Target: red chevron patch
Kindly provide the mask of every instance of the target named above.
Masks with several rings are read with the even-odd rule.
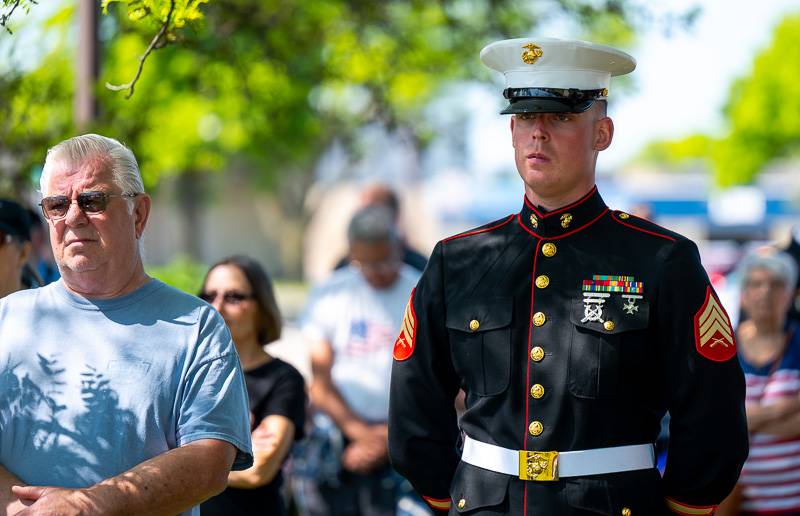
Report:
[[[694,329],[697,351],[703,356],[714,361],[723,362],[735,356],[736,352],[735,336],[728,316],[712,289],[708,285],[705,301],[694,317]]]
[[[416,316],[414,310],[413,303],[414,289],[411,293],[405,312],[399,335],[395,342],[393,350],[393,358],[398,361],[402,361],[407,359],[412,356],[414,350],[416,333]]]

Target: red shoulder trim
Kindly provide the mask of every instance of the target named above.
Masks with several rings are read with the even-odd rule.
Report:
[[[677,240],[673,237],[658,233],[652,231],[637,227],[628,223],[624,222],[618,218],[618,213],[612,213],[612,219],[620,224],[628,227],[635,230],[658,237],[674,242]]]
[[[447,242],[456,239],[491,231],[499,228],[505,225],[509,222],[514,218],[515,214],[510,214],[508,218],[496,225],[491,227],[473,231],[452,236],[447,238],[442,241]]]

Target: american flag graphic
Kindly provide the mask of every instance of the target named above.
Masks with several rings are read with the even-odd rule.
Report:
[[[352,320],[350,330],[350,339],[349,339],[346,352],[351,356],[361,356],[384,351],[388,353],[391,349],[395,339],[396,329],[388,325],[362,320]]]

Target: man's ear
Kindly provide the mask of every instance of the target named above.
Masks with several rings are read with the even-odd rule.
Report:
[[[595,133],[594,150],[601,151],[607,149],[610,145],[612,141],[614,132],[614,125],[612,119],[606,116],[597,120],[595,123]]]
[[[139,239],[142,235],[146,226],[151,208],[151,199],[149,195],[144,193],[134,199],[135,204],[134,211],[134,218],[136,238]]]

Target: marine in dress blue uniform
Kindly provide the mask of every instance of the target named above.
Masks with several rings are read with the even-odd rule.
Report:
[[[608,208],[594,184],[594,164],[598,152],[610,145],[614,125],[604,112],[610,77],[633,71],[635,60],[619,50],[584,42],[549,39],[518,39],[492,43],[480,53],[485,64],[504,73],[515,155],[525,192],[519,212],[439,242],[408,304],[401,332],[394,346],[389,425],[391,461],[436,512],[449,514],[604,515],[712,514],[717,504],[733,489],[748,451],[743,380],[730,321],[701,265],[696,245],[685,237],[643,219]],[[671,415],[669,453],[663,478],[654,466],[653,447],[665,412]],[[466,393],[464,414],[457,420],[453,402],[460,388]]]

